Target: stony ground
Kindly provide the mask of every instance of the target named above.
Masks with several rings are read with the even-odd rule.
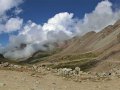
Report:
[[[67,80],[64,78],[59,76],[55,76],[53,73],[49,72],[48,72],[44,74],[39,74],[32,72],[28,71],[24,72],[26,71],[21,72],[19,71],[3,70],[0,70],[0,90],[120,90],[120,79],[118,78],[114,78],[113,80],[105,81],[100,81],[96,82],[90,81],[76,82],[72,80]]]

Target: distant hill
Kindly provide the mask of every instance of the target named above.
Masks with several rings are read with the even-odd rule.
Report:
[[[26,61],[30,63],[34,62],[38,62],[38,64],[45,63],[43,64],[48,64],[51,66],[59,68],[60,67],[70,67],[74,68],[75,66],[79,66],[83,68],[83,69],[87,69],[97,71],[102,71],[110,69],[114,67],[119,67],[120,65],[120,20],[118,20],[114,25],[110,25],[104,28],[104,29],[97,33],[93,31],[89,32],[82,36],[77,36],[69,40],[65,41],[62,45],[58,46],[55,47],[57,48],[52,51],[46,52],[37,52],[29,59]]]

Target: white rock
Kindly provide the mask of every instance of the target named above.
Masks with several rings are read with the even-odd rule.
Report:
[[[6,67],[10,64],[7,62],[6,62],[2,64],[4,65],[2,66]]]
[[[33,65],[33,69],[36,70],[38,67],[35,65]]]
[[[0,87],[6,86],[6,84],[4,83],[0,83]]]
[[[37,72],[41,72],[41,68],[39,68],[38,67]]]
[[[72,69],[68,68],[62,68],[64,69],[59,69],[58,71],[58,75],[67,76],[69,76],[70,71],[72,71]]]
[[[80,68],[79,67],[75,67],[75,73],[78,74],[79,74],[80,70]]]

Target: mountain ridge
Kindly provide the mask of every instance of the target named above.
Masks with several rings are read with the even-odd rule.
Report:
[[[95,66],[93,67],[88,67],[87,69],[95,71],[104,71],[104,69],[103,67],[107,66],[112,69],[115,63],[116,66],[120,66],[119,64],[120,64],[119,60],[120,56],[119,57],[120,51],[120,20],[118,20],[115,24],[111,25],[108,26],[103,29],[99,32],[91,31],[82,36],[76,36],[71,39],[67,40],[61,44],[59,45],[56,43],[53,44],[56,48],[51,51],[50,50],[46,52],[47,51],[43,52],[39,51],[34,53],[31,57],[24,61],[20,61],[17,63],[28,63],[47,64],[50,66],[56,67],[60,65],[66,63],[73,62],[73,64],[72,66],[76,65],[79,66],[83,66],[94,63],[95,61]],[[109,67],[108,63],[108,62],[112,64],[113,64],[113,66],[112,66]],[[75,61],[79,61],[79,63],[78,64],[74,64]],[[80,61],[84,61],[84,65],[80,63],[82,62]],[[0,56],[5,59],[1,54]],[[68,66],[69,68],[69,65]],[[70,66],[71,68],[71,65]]]

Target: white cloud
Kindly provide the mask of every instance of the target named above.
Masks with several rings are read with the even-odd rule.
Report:
[[[0,0],[0,34],[3,33],[7,33],[15,31],[19,29],[20,29],[21,23],[22,25],[23,20],[19,18],[17,18],[9,17],[12,15],[7,15],[7,11],[11,10],[13,7],[15,11],[14,11],[16,15],[21,12],[21,10],[18,6],[24,1],[22,0]]]
[[[6,13],[6,11],[10,10],[11,8],[16,7],[24,1],[22,0],[0,0],[0,16]]]
[[[15,15],[17,15],[21,13],[22,12],[24,11],[20,8],[16,8],[14,12]]]
[[[11,36],[10,38],[10,42],[6,50],[7,52],[3,55],[8,58],[16,59],[16,57],[20,59],[21,58],[26,58],[31,55],[35,52],[39,50],[45,50],[49,48],[50,49],[51,49],[51,45],[49,45],[53,43],[51,42],[57,42],[59,43],[63,41],[72,37],[74,32],[75,32],[74,30],[74,26],[73,26],[75,23],[74,19],[71,18],[73,18],[73,14],[71,14],[64,12],[66,13],[60,13],[56,15],[50,19],[49,18],[48,23],[46,23],[42,26],[31,21],[28,21],[21,31],[19,31],[19,34],[15,36]],[[23,49],[20,48],[21,44],[26,44],[26,47]],[[49,43],[48,47],[46,47],[43,45],[47,43]],[[19,54],[21,53],[25,54],[23,55]],[[53,27],[51,28],[48,27]],[[54,47],[53,45],[52,47]]]
[[[109,15],[113,14],[112,8],[110,7],[112,7],[112,3],[107,0],[103,1],[99,3],[98,4],[95,9],[94,13],[103,14],[107,13],[105,14],[111,14]],[[107,12],[106,13],[106,11],[107,11]]]
[[[59,43],[65,40],[69,39],[78,34],[82,35],[90,31],[95,31],[97,32],[101,30],[108,25],[112,24],[118,20],[119,18],[120,20],[120,12],[119,10],[115,11],[112,10],[112,3],[107,0],[99,2],[95,9],[90,13],[85,14],[84,18],[83,19],[79,19],[73,18],[73,13],[69,13],[65,12],[57,14],[53,17],[49,19],[48,18],[48,22],[43,24],[43,26],[42,26],[31,21],[28,21],[22,28],[22,30],[20,30],[18,35],[10,36],[9,44],[5,50],[4,56],[8,58],[17,59],[30,57],[33,53],[39,50],[47,50],[51,48],[52,45],[53,47],[55,46],[51,44],[54,42]],[[15,25],[11,23],[9,24],[11,24],[8,31],[7,32],[11,31],[15,31],[16,29],[20,29],[19,24]],[[21,48],[22,43],[23,44],[25,44],[25,48]],[[44,46],[47,42],[48,43],[48,47]],[[1,29],[4,29],[4,24],[3,26],[1,25],[0,27],[2,27]],[[20,18],[19,21],[21,20]],[[13,19],[12,21],[14,21]],[[11,28],[13,29],[10,29]],[[0,30],[1,31],[3,30]]]
[[[35,52],[33,47],[31,45],[27,46],[25,49],[17,50],[13,51],[15,52],[11,51],[8,51],[8,52],[4,54],[4,56],[9,58],[12,59],[24,59],[32,55],[33,53],[34,52]]]
[[[43,25],[43,30],[48,31],[58,31],[56,32],[62,31],[68,35],[71,36],[73,32],[76,32],[74,27],[75,21],[73,18],[73,13],[70,13],[65,12],[57,14],[56,15],[48,20],[48,22]]]
[[[22,35],[26,37],[26,42],[31,43],[35,43],[33,42],[38,43],[46,40],[46,35],[44,31],[42,30],[42,26],[35,23],[31,21],[27,21],[29,22],[22,28],[24,29],[19,32],[19,36],[21,36]]]
[[[4,32],[12,32],[20,29],[23,23],[23,19],[21,19],[17,17],[18,18],[10,18],[7,22],[5,26],[5,28]]]
[[[15,59],[27,58],[37,51],[38,50],[45,50],[45,47],[44,49],[43,45],[46,39],[46,36],[43,30],[42,29],[41,25],[37,25],[37,24],[30,21],[29,20],[27,24],[26,22],[26,24],[23,28],[23,30],[19,31],[19,34],[15,36],[14,34],[14,36],[10,36],[10,40],[9,40],[10,42],[5,51],[7,52],[4,54],[4,56],[8,58]],[[23,44],[27,45],[23,48],[21,48],[22,43]]]
[[[99,3],[98,4],[95,9],[95,10],[90,13],[86,14],[85,15],[83,19],[79,21],[77,25],[76,25],[78,29],[79,29],[81,33],[79,34],[83,34],[89,31],[95,31],[97,32],[101,30],[105,27],[109,25],[114,24],[119,18],[120,20],[120,11],[113,11],[112,8],[112,3],[107,0],[103,1]]]

